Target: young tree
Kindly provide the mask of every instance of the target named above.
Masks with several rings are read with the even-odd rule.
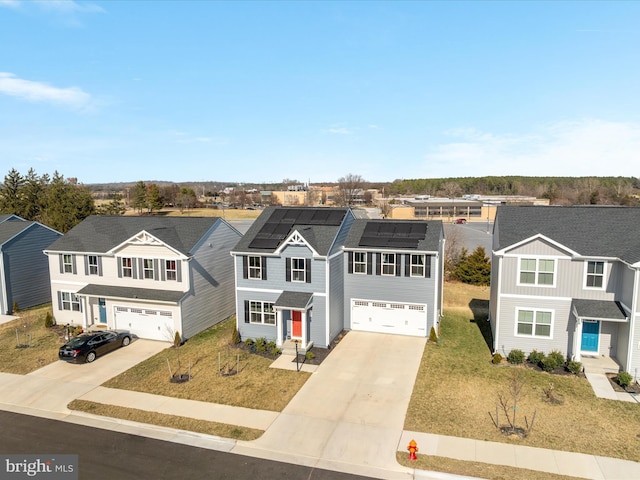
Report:
[[[126,208],[120,194],[114,194],[112,200],[107,204],[97,207],[96,212],[99,215],[124,215]]]
[[[188,209],[195,207],[197,200],[194,190],[190,188],[182,187],[179,192],[176,196],[176,204],[179,208],[181,213],[186,209]]]
[[[473,251],[471,255],[467,255],[466,249],[462,249],[462,252],[458,261],[457,267],[453,275],[459,280],[465,283],[476,285],[490,285],[491,265],[490,259],[486,255],[485,249],[480,246]]]
[[[148,213],[152,214],[154,210],[160,210],[164,205],[163,199],[160,195],[160,192],[157,184],[148,184],[147,187],[145,201]]]
[[[136,210],[141,214],[146,205],[146,197],[147,189],[146,185],[142,180],[136,183],[133,189],[130,206]]]

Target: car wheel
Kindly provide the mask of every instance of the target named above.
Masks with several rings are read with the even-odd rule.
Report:
[[[131,341],[130,338],[131,337],[124,337],[122,341],[122,346],[124,347],[129,345]]]
[[[96,358],[97,356],[95,352],[93,351],[92,351],[88,353],[86,357],[86,362],[89,363],[93,362]]]

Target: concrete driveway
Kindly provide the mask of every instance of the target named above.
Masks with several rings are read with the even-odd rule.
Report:
[[[274,451],[283,454],[280,458],[302,464],[312,464],[321,468],[330,468],[336,464],[356,464],[372,467],[372,472],[381,468],[400,473],[400,478],[404,478],[403,468],[398,466],[395,458],[416,376],[427,340],[423,338],[350,331],[311,377],[259,440],[248,443],[239,442],[233,452],[259,454],[255,449],[269,449],[271,459]],[[361,475],[367,471],[358,470]]]
[[[170,346],[169,343],[141,339],[137,339],[128,346],[116,350],[96,359],[92,364],[71,364],[64,361],[55,362],[24,376],[2,373],[4,388],[0,392],[0,403],[12,405],[65,413],[69,411],[66,406],[71,401],[85,394],[111,378],[121,373]]]

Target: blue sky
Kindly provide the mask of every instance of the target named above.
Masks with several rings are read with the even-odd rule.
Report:
[[[640,176],[640,2],[483,2],[197,1],[0,1],[0,175],[14,168],[24,173],[32,166],[39,174],[58,172],[86,183],[147,180],[188,181],[278,182],[285,178],[315,182],[334,181],[351,172],[371,181],[391,181],[400,178],[501,175]]]

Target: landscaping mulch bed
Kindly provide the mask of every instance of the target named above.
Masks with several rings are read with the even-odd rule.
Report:
[[[633,394],[637,394],[640,395],[640,385],[636,382],[629,385],[626,389],[618,384],[617,379],[617,374],[613,373],[606,374],[609,381],[613,388],[617,392],[625,392]]]
[[[315,365],[320,365],[328,356],[335,347],[342,339],[346,335],[347,331],[342,331],[331,343],[328,348],[312,347],[311,351],[315,357],[307,359],[304,354],[298,354],[298,361],[300,364]],[[295,356],[292,362],[295,363],[296,361]]]

